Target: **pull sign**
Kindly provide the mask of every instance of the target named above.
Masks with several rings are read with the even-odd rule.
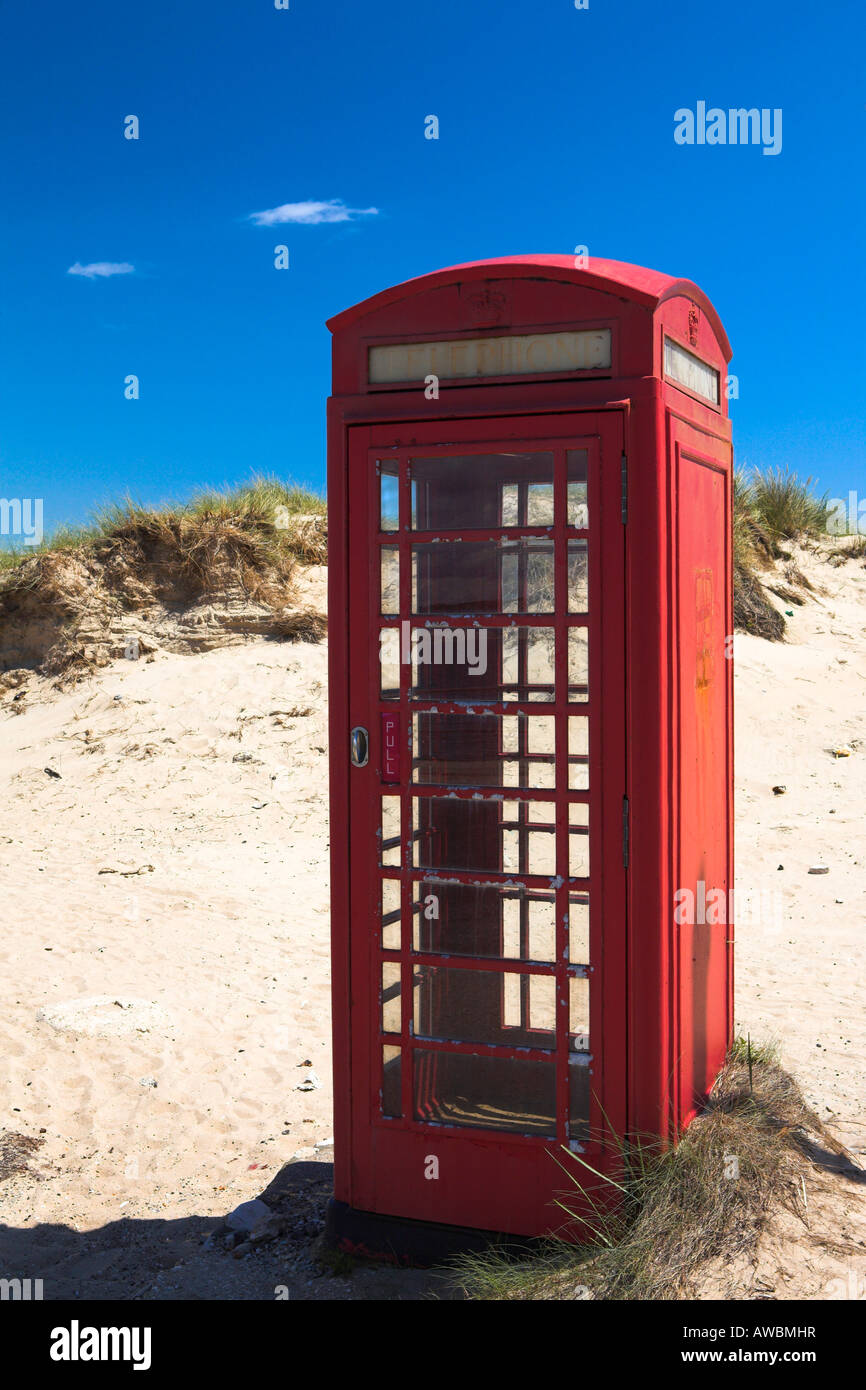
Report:
[[[382,780],[386,783],[395,783],[399,781],[399,729],[400,725],[399,716],[394,713],[382,713],[381,718],[382,744]]]

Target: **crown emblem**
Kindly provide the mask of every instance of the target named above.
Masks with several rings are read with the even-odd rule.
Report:
[[[505,295],[485,285],[481,290],[467,296],[467,300],[473,321],[477,324],[496,324],[501,321],[505,313],[507,305],[507,300]]]

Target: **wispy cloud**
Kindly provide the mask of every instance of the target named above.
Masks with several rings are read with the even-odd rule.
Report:
[[[380,211],[374,207],[363,209],[347,207],[342,200],[333,199],[322,202],[310,201],[286,204],[272,209],[251,214],[249,220],[258,226],[271,226],[281,224],[296,224],[311,225],[349,222],[361,217],[376,216]]]
[[[135,269],[134,265],[127,263],[96,262],[83,265],[78,261],[68,269],[67,274],[88,278],[109,278],[113,276],[134,273]]]

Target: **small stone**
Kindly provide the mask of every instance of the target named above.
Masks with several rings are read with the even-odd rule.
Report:
[[[267,1220],[256,1226],[249,1236],[249,1241],[252,1246],[256,1246],[274,1240],[284,1233],[290,1226],[290,1218],[284,1215],[272,1214]]]
[[[779,785],[775,785],[772,789],[774,794],[778,796],[786,793],[786,785],[781,784]]]
[[[248,1232],[252,1230],[271,1215],[271,1209],[265,1202],[257,1198],[241,1204],[225,1218],[227,1226],[232,1230]]]
[[[151,1076],[147,1076],[139,1079],[139,1085],[146,1088],[158,1088],[158,1083],[157,1079]]]

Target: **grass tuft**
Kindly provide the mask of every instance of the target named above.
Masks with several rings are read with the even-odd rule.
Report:
[[[826,534],[830,512],[828,494],[818,497],[812,489],[814,480],[810,477],[802,480],[789,469],[771,468],[764,471],[754,469],[749,484],[751,509],[765,530],[773,539],[777,547],[781,539],[790,541],[807,537],[812,538]]]
[[[327,563],[326,527],[327,505],[324,497],[300,485],[285,482],[271,475],[254,475],[249,482],[236,488],[212,489],[200,493],[187,502],[147,507],[130,496],[97,509],[88,525],[61,528],[36,547],[16,546],[0,550],[0,573],[6,575],[28,561],[49,555],[105,556],[116,544],[133,543],[145,547],[159,545],[167,547],[183,571],[191,574],[209,561],[258,550],[260,558],[280,566],[290,557],[307,564]]]
[[[255,476],[241,488],[204,492],[186,503],[153,508],[128,497],[99,509],[88,526],[57,533],[38,547],[3,555],[0,571],[0,635],[0,665],[37,665],[47,673],[65,675],[84,670],[112,649],[111,624],[122,614],[184,611],[190,604],[214,600],[257,605],[269,610],[267,629],[270,636],[317,641],[327,629],[324,615],[298,602],[294,580],[297,566],[327,564],[327,515],[325,499],[306,489],[271,477]]]
[[[787,603],[802,603],[791,588],[783,589],[762,582],[761,575],[777,560],[791,561],[790,553],[784,549],[783,542],[817,538],[826,534],[831,511],[827,497],[814,494],[812,478],[802,480],[788,469],[778,468],[735,473],[733,496],[734,615],[736,628],[773,640],[782,640],[786,629],[785,618],[770,601],[765,590],[769,588]],[[785,574],[790,586],[805,588],[811,587],[797,568],[790,564]]]
[[[572,1186],[560,1203],[581,1234],[582,1244],[551,1238],[526,1260],[511,1259],[500,1247],[462,1256],[452,1263],[457,1284],[472,1299],[518,1300],[607,1299],[665,1300],[690,1298],[710,1265],[725,1265],[739,1255],[752,1256],[770,1211],[783,1206],[802,1215],[802,1175],[810,1169],[809,1135],[818,1135],[834,1153],[844,1152],[807,1105],[795,1081],[779,1066],[774,1049],[737,1039],[702,1111],[673,1147],[663,1148],[659,1142],[632,1138],[620,1143],[620,1171],[606,1189],[590,1182],[581,1156],[562,1150]]]

